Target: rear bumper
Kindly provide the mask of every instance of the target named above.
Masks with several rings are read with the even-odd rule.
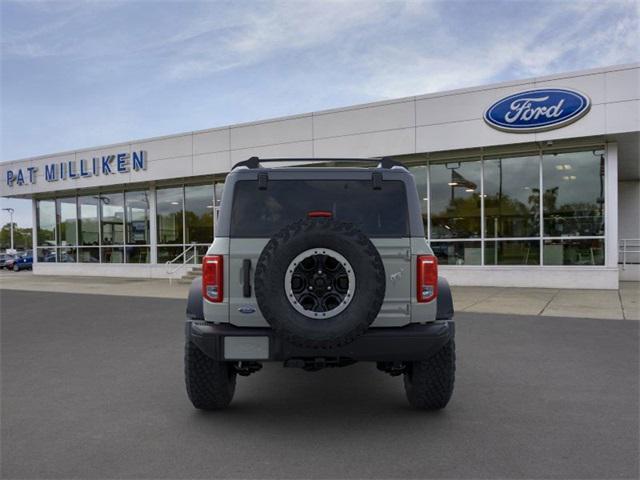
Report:
[[[226,324],[213,324],[198,320],[188,319],[186,323],[186,337],[208,356],[217,361],[284,361],[292,359],[349,359],[359,361],[414,361],[427,359],[454,337],[455,325],[453,321],[437,321],[426,324],[415,324],[394,328],[372,328],[348,345],[328,350],[303,348],[292,345],[274,335],[270,328],[242,328]]]

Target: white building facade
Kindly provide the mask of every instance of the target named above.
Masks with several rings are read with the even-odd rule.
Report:
[[[426,235],[438,257],[442,274],[453,284],[466,285],[617,289],[619,280],[640,280],[639,254],[632,252],[640,237],[640,64],[610,67],[393,100],[36,157],[0,164],[0,196],[33,199],[34,270],[36,274],[150,277],[182,276],[184,269],[174,268],[196,253],[196,261],[204,254],[215,233],[214,219],[227,174],[234,164],[252,156],[284,158],[392,157],[403,162],[415,175],[422,204]],[[622,265],[621,244],[628,245]]]

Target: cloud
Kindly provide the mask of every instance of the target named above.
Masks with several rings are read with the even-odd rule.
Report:
[[[285,69],[303,68],[286,59],[301,58],[316,70],[340,69],[359,79],[367,95],[376,98],[415,94],[487,82],[507,69],[521,76],[533,76],[589,65],[621,63],[638,57],[639,34],[638,3],[632,1],[610,2],[394,2],[369,0],[307,2],[281,1],[243,3],[206,2],[191,4],[186,8],[163,2],[154,11],[152,2],[136,2],[133,7],[125,3],[99,2],[63,3],[60,11],[43,3],[26,4],[48,20],[32,28],[18,28],[4,23],[3,55],[23,58],[64,57],[85,61],[101,57],[122,68],[145,61],[157,81],[180,82],[201,79],[275,61]],[[131,18],[124,13],[128,8],[132,11]],[[83,72],[91,77],[91,68]]]
[[[486,2],[452,2],[457,8],[434,2],[289,2],[261,3],[259,8],[248,11],[232,10],[229,28],[221,30],[218,22],[211,23],[201,20],[185,30],[195,32],[181,36],[180,51],[170,56],[163,70],[167,80],[182,81],[261,64],[279,59],[283,67],[295,71],[298,66],[293,61],[287,65],[286,59],[302,57],[306,66],[313,66],[315,71],[328,70],[342,70],[353,79],[352,89],[373,99],[398,97],[500,81],[505,73],[523,78],[600,65],[624,63],[639,59],[640,31],[637,3],[633,2],[581,2],[530,3],[507,2],[502,17],[480,14]],[[496,11],[501,11],[501,3],[493,2]],[[328,50],[332,52],[329,57],[323,53]]]
[[[574,4],[560,3],[539,9],[535,18],[525,14],[500,19],[490,18],[482,25],[487,31],[480,39],[469,38],[465,41],[451,42],[450,24],[459,20],[442,17],[431,25],[429,36],[436,49],[426,48],[422,45],[390,45],[370,50],[360,58],[363,76],[367,81],[357,87],[373,98],[393,98],[485,84],[504,80],[505,74],[509,79],[532,77],[597,66],[632,62],[640,59],[640,28],[636,2],[602,3],[580,2]]]
[[[34,1],[30,2],[8,1],[3,5],[3,10],[10,9],[10,16],[5,11],[2,17],[2,54],[9,57],[28,58],[36,59],[46,57],[77,56],[87,53],[85,39],[91,39],[89,32],[92,26],[96,25],[102,15],[118,6],[121,2],[98,2],[85,0],[71,2],[67,1]],[[16,17],[21,18],[23,14],[30,19],[17,22],[11,21]],[[77,33],[81,33],[82,38],[78,38]],[[88,35],[83,34],[86,30]]]
[[[207,22],[199,21],[187,28],[190,33],[179,38],[199,41],[187,45],[173,58],[168,71],[169,78],[183,79],[205,75],[209,73],[257,64],[275,56],[331,44],[347,34],[353,34],[371,24],[384,19],[397,6],[387,2],[348,1],[312,2],[281,1],[272,3],[254,3],[254,9],[229,11],[232,27],[221,30],[217,21],[211,28],[207,28]]]
[[[24,2],[2,2],[2,158],[6,159],[185,130],[194,130],[244,121],[471,86],[639,60],[638,2],[560,2],[494,1],[414,2],[356,0],[352,1],[166,2],[55,2]]]

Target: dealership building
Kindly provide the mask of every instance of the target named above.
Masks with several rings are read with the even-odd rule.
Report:
[[[35,157],[0,164],[0,196],[33,200],[34,273],[38,274],[149,277],[180,277],[199,261],[215,235],[215,218],[222,199],[225,177],[233,165],[250,157],[281,158],[391,157],[404,163],[415,176],[428,240],[439,259],[441,271],[452,284],[506,286],[616,289],[620,280],[640,280],[640,63],[527,79],[309,113]]]

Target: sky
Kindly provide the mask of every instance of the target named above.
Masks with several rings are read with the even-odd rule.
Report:
[[[640,61],[640,1],[397,1],[168,1],[1,1],[0,6],[1,25],[0,100],[0,161],[137,139],[387,99],[595,67]],[[30,201],[1,199],[2,207],[16,208],[16,220],[22,227],[31,225]],[[0,210],[0,225],[8,221],[8,213]]]

